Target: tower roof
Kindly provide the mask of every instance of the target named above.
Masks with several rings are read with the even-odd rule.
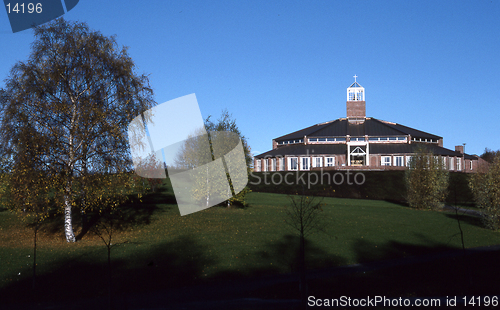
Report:
[[[350,88],[362,88],[362,86],[357,82],[352,83],[349,87]]]

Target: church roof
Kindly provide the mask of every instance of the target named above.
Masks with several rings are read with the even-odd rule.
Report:
[[[316,155],[332,154],[337,155],[346,154],[346,144],[316,144],[314,145],[294,144],[291,145],[287,145],[255,156],[256,159],[261,158],[268,156],[275,157],[273,156],[296,155],[306,155],[308,154],[313,156]]]
[[[307,155],[311,156],[318,155],[345,155],[347,151],[347,144],[310,144],[306,145],[302,144],[293,144],[280,147],[264,153],[255,156],[256,159],[279,156],[298,156]],[[435,155],[450,156],[456,156],[460,157],[463,155],[460,152],[447,149],[434,144],[412,143],[413,144],[403,143],[374,143],[370,145],[370,154],[411,154],[416,153],[419,148],[424,148]],[[464,154],[465,159],[477,159],[473,155]]]
[[[357,124],[351,123],[346,119],[338,119],[330,122],[314,125],[298,131],[279,137],[275,139],[277,142],[285,140],[297,139],[301,139],[305,136],[313,137],[334,136],[344,136],[349,135],[354,137],[357,136],[395,136],[410,135],[413,137],[428,139],[442,139],[442,137],[399,124],[383,121],[373,118],[366,118],[363,124]]]
[[[399,154],[416,153],[419,148],[423,148],[429,152],[431,152],[435,155],[450,156],[456,156],[460,157],[463,155],[459,152],[444,148],[439,146],[435,144],[431,144],[413,143],[412,144],[402,143],[389,144],[381,143],[375,144],[370,144],[370,153],[377,154],[388,154],[386,155],[395,154]],[[473,156],[468,154],[463,154],[466,159],[477,159]]]

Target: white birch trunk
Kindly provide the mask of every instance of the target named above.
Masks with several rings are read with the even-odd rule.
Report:
[[[73,104],[72,111],[72,116],[70,129],[68,143],[69,141],[69,151],[68,166],[66,172],[66,191],[64,195],[64,224],[65,234],[67,242],[76,242],[72,224],[72,202],[73,170],[74,160],[75,156],[74,149],[73,133],[72,132],[75,125],[77,115],[76,106],[76,102],[71,98]]]
[[[64,198],[65,207],[64,212],[64,226],[65,234],[67,242],[76,242],[76,240],[73,229],[72,222],[72,208],[71,203],[70,196],[66,194]]]
[[[206,206],[209,207],[209,199],[210,195],[209,188],[208,169],[208,165],[207,164],[206,171],[206,192],[207,190],[206,199]]]

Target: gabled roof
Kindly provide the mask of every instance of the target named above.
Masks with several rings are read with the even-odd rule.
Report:
[[[301,130],[279,137],[274,140],[279,141],[297,139],[301,139],[305,136],[313,137],[334,136],[344,136],[348,135],[353,136],[362,136],[366,135],[371,136],[393,136],[410,135],[413,137],[432,139],[438,140],[443,138],[442,137],[399,124],[383,121],[373,118],[366,118],[364,123],[358,124],[349,123],[348,119],[342,118],[336,120],[311,126]]]
[[[355,82],[348,87],[350,88],[362,88],[362,86],[357,82]]]

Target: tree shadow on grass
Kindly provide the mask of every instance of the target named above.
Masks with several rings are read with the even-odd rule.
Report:
[[[291,234],[286,234],[277,240],[268,242],[264,245],[262,250],[247,256],[247,260],[253,264],[248,268],[237,270],[227,270],[220,272],[213,277],[222,280],[245,279],[245,282],[239,284],[238,291],[235,290],[229,298],[255,298],[253,297],[274,299],[289,298],[296,299],[299,295],[299,282],[300,278],[299,271],[299,237]],[[346,260],[339,256],[333,255],[327,252],[312,241],[306,239],[305,248],[306,270],[310,270],[330,266],[338,266],[346,263]],[[240,253],[238,257],[245,257],[245,253]]]
[[[373,243],[362,239],[355,241],[352,247],[356,254],[356,261],[362,263],[377,260],[382,260],[393,259],[412,256],[417,256],[432,253],[444,252],[458,249],[455,247],[451,247],[444,243],[434,241],[419,233],[415,233],[415,236],[420,240],[420,244],[413,244],[394,241],[390,241],[380,244]]]
[[[298,240],[296,236],[285,235],[276,241],[268,242],[263,250],[248,258],[249,262],[259,260],[258,264],[241,271],[224,270],[213,277],[224,281],[202,287],[194,285],[203,282],[206,267],[217,265],[218,261],[207,254],[209,249],[190,235],[184,235],[170,241],[151,246],[144,244],[123,244],[113,249],[112,266],[114,303],[117,309],[133,308],[162,307],[175,303],[198,301],[202,302],[213,299],[227,300],[237,298],[275,298],[298,299],[298,276],[277,273],[296,272]],[[357,260],[364,263],[351,267],[331,267],[346,263],[345,259],[328,253],[311,242],[306,243],[306,256],[310,274],[315,273],[314,279],[309,280],[309,295],[319,296],[323,298],[381,296],[397,297],[440,296],[479,293],[474,287],[465,286],[464,265],[460,255],[450,256],[442,255],[457,249],[421,236],[422,243],[418,245],[391,240],[378,243],[357,239],[353,246]],[[39,289],[35,299],[31,293],[31,278],[25,278],[2,288],[0,299],[3,303],[30,302],[39,302],[47,309],[54,301],[63,302],[58,309],[106,309],[107,278],[106,249],[102,246],[85,255],[73,256],[69,253],[65,258],[53,263],[55,269],[38,277]],[[475,277],[473,284],[482,284],[484,277],[494,280],[494,274],[474,262],[472,266]],[[488,260],[490,266],[497,265],[498,254]],[[422,254],[440,254],[428,260]],[[259,279],[252,276],[270,276]],[[96,297],[101,300],[84,300]],[[129,246],[136,249],[126,251]]]
[[[98,222],[112,222],[115,229],[122,231],[134,226],[147,225],[151,224],[151,218],[155,212],[159,212],[159,207],[154,202],[159,194],[154,192],[155,197],[151,198],[148,194],[141,203],[136,199],[133,200],[120,205],[114,211],[106,210],[102,213],[96,212],[91,212],[84,214],[78,213],[73,216],[73,223],[75,227],[75,231],[79,231],[76,237],[80,241]]]
[[[465,264],[461,250],[429,239],[422,235],[418,235],[421,244],[411,244],[392,240],[376,243],[360,239],[356,240],[353,245],[355,260],[361,264],[346,266],[347,260],[340,256],[332,255],[309,241],[306,245],[307,276],[309,289],[308,294],[325,298],[337,298],[341,296],[358,297],[375,296],[433,296],[437,291],[441,294],[450,294],[454,292],[474,292],[465,286],[466,281],[464,268]],[[286,235],[276,241],[268,243],[264,250],[255,254],[255,259],[261,262],[259,267],[238,273],[226,271],[225,276],[229,279],[231,275],[247,278],[252,275],[274,275],[261,281],[260,286],[247,286],[244,293],[240,292],[237,298],[297,299],[299,295],[298,282],[298,237],[291,235]]]
[[[112,249],[112,281],[113,303],[117,309],[123,309],[127,307],[127,297],[135,294],[176,288],[193,284],[198,279],[202,278],[203,271],[206,266],[217,264],[215,260],[205,255],[208,251],[205,246],[199,243],[189,235],[184,235],[173,240],[149,247],[145,244],[122,244]],[[40,303],[45,307],[49,307],[53,304],[63,303],[65,307],[55,309],[107,309],[108,270],[106,248],[102,246],[84,254],[74,254],[70,252],[63,258],[49,264],[55,268],[48,272],[37,276],[37,286],[36,295],[31,289],[32,280],[29,276],[4,287],[0,292],[0,299],[5,306],[20,303]],[[102,305],[93,304],[90,308],[85,306],[85,302],[97,302],[88,298],[102,298]],[[128,253],[127,247],[136,247]],[[141,305],[146,305],[146,301],[141,301]]]
[[[367,296],[385,296],[394,298],[405,297],[468,295],[492,295],[498,293],[498,289],[488,284],[487,280],[495,277],[491,272],[499,269],[498,264],[490,264],[500,256],[500,251],[486,253],[481,252],[469,257],[461,249],[448,246],[446,244],[426,239],[421,236],[423,243],[419,245],[390,240],[382,243],[377,243],[361,239],[355,241],[353,247],[356,254],[356,260],[361,264],[324,269],[319,273],[324,276],[310,281],[310,295],[337,298],[341,296],[348,296],[352,298],[363,298]]]
[[[164,211],[173,207],[176,203],[175,196],[166,187],[162,186],[156,192],[148,193],[142,197],[141,202],[136,196],[130,195],[128,201],[119,206],[112,212],[108,210],[89,212],[83,214],[76,209],[73,210],[73,214],[72,221],[77,240],[81,240],[99,221],[104,220],[106,221],[113,220],[119,230],[125,230],[131,227],[150,224],[153,213]],[[59,209],[57,209],[55,205],[49,217],[44,220],[40,225],[40,229],[45,232],[52,235],[58,235],[64,239],[64,214],[55,211]],[[159,205],[163,205],[160,209]]]
[[[449,218],[456,220],[454,221],[460,220],[460,222],[469,224],[475,226],[484,228],[485,226],[484,225],[483,218],[479,217],[480,216],[475,216],[464,214],[459,211],[458,215],[454,213],[448,213],[444,215]]]
[[[416,234],[421,240],[421,244],[410,244],[397,241],[389,241],[381,245],[359,239],[353,246],[357,254],[357,262],[367,262],[365,272],[372,275],[361,287],[358,281],[356,288],[364,294],[386,294],[390,293],[398,297],[405,293],[415,296],[437,296],[468,294],[476,291],[474,287],[482,279],[469,275],[473,273],[472,269],[478,268],[465,252],[461,248],[453,247],[441,242],[432,241],[420,234]],[[376,262],[369,263],[376,257]],[[472,285],[473,281],[477,283]]]
[[[264,261],[270,261],[283,270],[290,273],[294,273],[299,271],[299,251],[300,239],[297,235],[287,234],[280,239],[274,242],[270,242],[265,246],[265,250],[256,254]],[[318,246],[312,241],[306,238],[305,243],[305,247],[306,263],[309,269],[314,268],[319,268],[327,266],[337,266],[345,263],[345,259],[328,253]]]

